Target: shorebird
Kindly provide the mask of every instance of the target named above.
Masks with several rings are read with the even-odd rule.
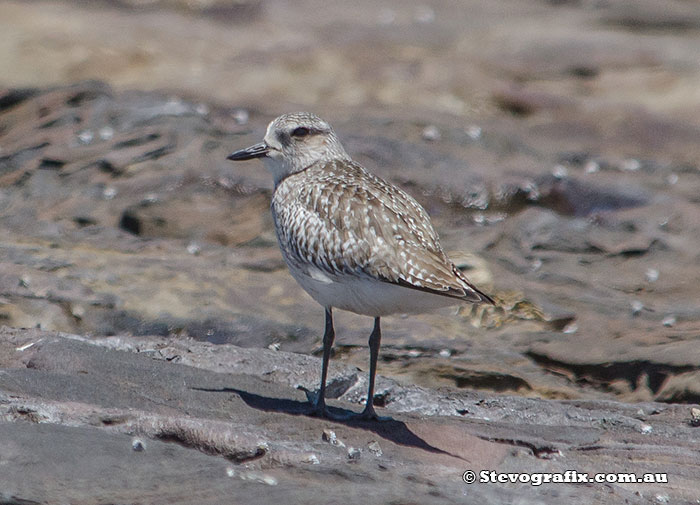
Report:
[[[359,417],[365,419],[378,419],[373,404],[376,369],[381,337],[380,317],[397,313],[416,313],[465,302],[494,304],[493,300],[474,286],[445,255],[426,210],[407,193],[374,175],[350,158],[329,124],[315,115],[302,112],[282,115],[269,123],[263,141],[229,155],[227,159],[236,161],[261,158],[275,180],[271,206],[275,229],[283,257],[292,275],[308,294],[325,308],[325,332],[323,338],[323,358],[320,388],[315,395],[308,394],[313,413],[331,418],[340,417],[328,411],[325,401],[325,391],[330,355],[334,340],[333,308],[373,317],[374,326],[369,338],[370,360],[368,393],[365,407]]]

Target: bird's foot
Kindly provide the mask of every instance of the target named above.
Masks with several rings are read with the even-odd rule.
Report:
[[[327,406],[324,399],[320,396],[319,392],[312,392],[304,388],[302,388],[305,393],[310,405],[307,411],[303,412],[307,415],[325,418],[337,421],[345,421],[353,418],[356,414],[350,412],[340,413],[331,412]]]
[[[348,412],[338,413],[330,411],[323,401],[321,404],[311,403],[308,415],[321,417],[336,421],[347,421],[351,420],[368,421],[376,421],[380,422],[393,420],[389,417],[379,416],[374,409],[366,409],[359,413]]]
[[[364,410],[360,413],[353,416],[354,419],[365,420],[380,421],[380,422],[392,420],[391,417],[383,416],[379,416],[376,412],[371,404],[367,404]]]
[[[314,392],[302,387],[297,388],[303,390],[310,404],[308,409],[303,413],[307,415],[316,416],[338,421],[359,420],[380,421],[380,422],[393,420],[391,417],[379,416],[371,403],[366,405],[364,410],[360,413],[345,412],[343,413],[335,413],[330,411],[325,403],[325,399],[321,397],[318,391]]]
[[[325,404],[320,406],[316,405],[311,405],[310,415],[316,416],[328,419],[335,421],[346,421],[351,419],[356,415],[350,412],[337,413],[330,411]]]

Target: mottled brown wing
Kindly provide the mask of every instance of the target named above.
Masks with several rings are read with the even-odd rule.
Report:
[[[373,184],[368,185],[368,193],[374,193],[373,203],[378,200],[377,191],[386,196],[379,205],[370,205],[376,226],[381,227],[383,221],[391,220],[391,215],[398,224],[397,229],[382,227],[389,235],[388,239],[394,251],[399,251],[399,264],[404,266],[400,270],[399,279],[389,279],[404,286],[462,299],[466,301],[494,303],[491,299],[472,285],[450,260],[443,251],[437,234],[426,211],[410,195],[378,178],[370,175]],[[386,277],[385,272],[377,272],[381,276]]]
[[[322,167],[313,167],[295,176],[304,179],[304,185],[295,180],[295,195],[287,195],[287,203],[276,207],[287,216],[282,216],[288,235],[285,239],[292,249],[288,252],[328,273],[335,274],[347,274],[379,279],[406,287],[475,302],[491,302],[490,298],[475,288],[444,254],[426,211],[409,195],[371,174],[355,163],[335,160]]]

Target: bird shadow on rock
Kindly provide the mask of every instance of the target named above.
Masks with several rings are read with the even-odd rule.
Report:
[[[429,444],[410,430],[404,422],[392,419],[379,421],[349,418],[341,420],[330,420],[349,427],[362,429],[373,432],[378,436],[399,445],[418,449],[433,453],[465,459],[459,456],[433,446]],[[259,410],[269,412],[275,412],[292,415],[305,416],[318,419],[317,415],[310,413],[309,402],[280,398],[268,397],[234,388],[195,388],[191,389],[208,392],[235,393],[250,407]],[[336,407],[327,407],[332,413],[341,415],[352,414],[349,410]]]

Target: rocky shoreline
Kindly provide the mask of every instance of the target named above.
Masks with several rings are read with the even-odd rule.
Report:
[[[342,3],[227,0],[206,1],[3,1],[0,23],[0,259],[0,504],[143,503],[343,503],[400,503],[697,503],[700,460],[700,318],[699,138],[700,134],[700,18],[684,0],[588,2],[509,1]],[[449,253],[465,273],[498,300],[496,308],[468,308],[385,320],[375,405],[394,420],[384,423],[336,423],[304,415],[304,389],[317,387],[323,311],[292,281],[279,254],[269,213],[271,182],[260,164],[232,166],[225,155],[260,139],[270,118],[300,108],[316,112],[333,123],[352,157],[413,195],[429,211]],[[330,391],[334,408],[358,410],[364,396],[371,320],[339,313]],[[605,472],[666,473],[669,483],[511,484],[464,483],[466,472]]]
[[[209,344],[190,339],[113,337],[90,338],[44,331],[0,329],[0,418],[0,436],[4,446],[0,482],[4,503],[190,503],[194,496],[201,503],[221,503],[222,499],[261,504],[277,498],[288,503],[365,503],[369,494],[374,502],[405,502],[408,488],[414,503],[456,503],[464,500],[502,503],[573,499],[597,503],[689,501],[697,494],[697,413],[688,406],[653,403],[628,404],[594,400],[552,401],[450,390],[429,390],[380,378],[378,392],[391,399],[381,413],[393,419],[385,422],[335,422],[303,415],[305,395],[296,388],[317,381],[319,359],[281,351]],[[668,474],[667,484],[595,484],[541,485],[480,483],[466,484],[461,477],[466,470],[541,473],[603,473]],[[359,375],[356,368],[336,365],[332,366],[333,408],[360,410]]]

